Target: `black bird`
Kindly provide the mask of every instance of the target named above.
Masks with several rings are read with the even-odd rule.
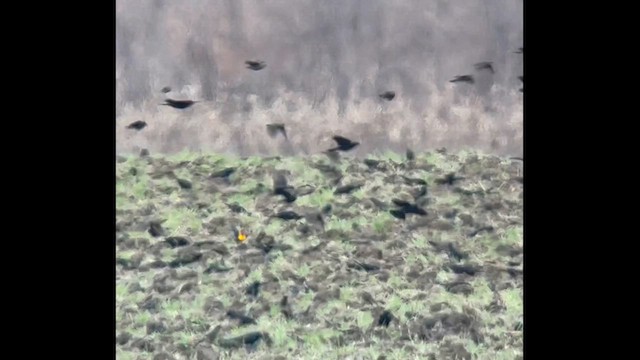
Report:
[[[379,94],[379,97],[385,100],[390,101],[394,99],[396,95],[394,91],[386,91],[383,93]]]
[[[165,231],[163,227],[162,226],[163,221],[152,221],[149,223],[149,227],[148,231],[151,236],[156,237],[164,236],[165,235]]]
[[[293,316],[293,311],[290,304],[288,302],[288,298],[285,294],[281,300],[280,302],[281,312],[286,319],[291,319]]]
[[[225,203],[225,204],[232,212],[237,213],[248,213],[246,209],[241,206],[237,203]]]
[[[337,143],[338,146],[334,148],[328,150],[329,152],[336,151],[348,151],[359,145],[359,142],[354,142],[344,137],[335,135],[337,136],[333,136],[333,140]]]
[[[147,126],[147,123],[143,121],[139,120],[132,123],[127,126],[128,129],[133,129],[138,131],[141,130]]]
[[[396,210],[399,210],[406,214],[412,214],[424,216],[428,214],[427,213],[426,211],[415,204],[411,204],[410,202],[398,199],[392,199],[392,202],[400,208]]]
[[[228,349],[239,348],[243,346],[248,346],[253,347],[257,346],[259,341],[263,341],[269,346],[271,346],[273,342],[267,333],[263,332],[251,332],[237,337],[226,339],[222,339],[218,340],[217,344],[219,347]]]
[[[255,61],[247,60],[249,61],[245,61],[245,63],[247,66],[247,68],[252,70],[257,71],[261,70],[266,67],[266,65],[264,61]]]
[[[494,68],[493,70],[492,62],[480,62],[475,64],[474,63],[474,68],[479,71],[484,70],[489,70],[492,74],[495,73]]]
[[[170,236],[165,239],[165,243],[166,243],[172,248],[180,247],[185,246],[189,244],[189,240],[183,237],[179,236]]]
[[[215,172],[210,175],[211,178],[227,178],[231,175],[236,171],[236,168],[229,167],[222,170],[218,171]]]
[[[511,157],[508,159],[523,161],[523,157]]]
[[[450,82],[455,83],[460,82],[464,82],[470,84],[474,84],[475,81],[472,75],[459,75],[461,76],[456,76],[454,79],[450,80]]]
[[[334,195],[347,194],[348,194],[362,187],[365,184],[359,183],[352,183],[354,184],[349,184],[342,186],[338,187],[334,192]]]
[[[189,181],[184,179],[178,178],[177,177],[177,182],[180,188],[187,190],[192,189],[192,183]]]
[[[289,186],[286,178],[283,173],[278,173],[273,176],[273,191],[274,195],[280,195],[285,198],[286,202],[291,203],[297,200],[297,196],[295,190],[292,186]]]
[[[166,86],[162,88],[161,91],[161,92],[166,94],[167,93],[168,93],[172,91],[172,88],[168,86]]]
[[[399,219],[405,220],[406,219],[406,215],[405,214],[402,210],[398,209],[393,209],[389,211],[391,215]]]
[[[385,310],[379,317],[378,322],[377,321],[378,326],[382,326],[387,327],[391,324],[389,323],[395,318],[389,310]]]
[[[283,138],[288,139],[285,127],[285,125],[281,123],[275,123],[271,124],[266,124],[267,130],[267,131],[270,137],[274,138],[276,137],[278,133],[280,133],[285,137]]]
[[[412,149],[407,149],[406,152],[406,158],[408,161],[412,161],[415,160],[415,154]]]
[[[524,80],[524,77],[522,76],[518,76],[518,77],[521,81],[523,84]]]
[[[245,293],[246,291],[246,294],[256,297],[258,296],[260,289],[261,283],[257,281],[256,281],[247,286]]]
[[[238,311],[234,310],[228,310],[226,315],[230,318],[235,320],[239,320],[239,324],[242,325],[246,325],[257,324],[256,320],[250,317],[245,315]]]
[[[196,103],[201,101],[185,100],[181,100],[165,99],[165,103],[159,105],[164,105],[172,107],[178,109],[185,109],[190,107]]]
[[[466,179],[463,177],[457,177],[456,178],[455,173],[449,173],[443,178],[437,179],[435,180],[436,184],[443,185],[453,185],[455,182]]]
[[[519,50],[513,53],[519,54],[523,54],[524,50],[524,49],[525,48],[521,47],[517,49]]]
[[[419,178],[412,178],[402,175],[402,176],[404,180],[405,184],[412,186],[417,185],[421,185],[426,186],[427,184],[428,183],[424,180]]]
[[[278,218],[279,218],[283,220],[297,220],[303,218],[302,216],[293,211],[287,210],[286,211],[282,211],[277,213],[272,216]]]

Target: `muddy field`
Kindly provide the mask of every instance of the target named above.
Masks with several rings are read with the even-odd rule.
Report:
[[[523,221],[522,161],[467,152],[449,154],[444,151],[416,155],[411,161],[405,155],[389,154],[352,160],[348,155],[337,161],[322,155],[304,157],[242,158],[186,153],[169,156],[119,156],[117,160],[116,287],[116,359],[327,359],[522,359],[523,291],[522,281]]]

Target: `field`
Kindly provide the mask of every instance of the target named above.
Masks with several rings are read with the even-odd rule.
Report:
[[[522,271],[523,235],[523,204],[522,161],[470,152],[451,154],[442,151],[417,154],[412,161],[394,152],[357,160],[347,155],[336,161],[322,155],[300,157],[235,157],[185,152],[170,156],[117,156],[116,172],[116,359],[199,359],[399,359],[521,359],[523,351],[523,284]],[[285,175],[297,198],[288,204],[283,196],[273,194],[273,176],[277,173]],[[393,199],[408,202],[427,211],[424,215],[408,213],[400,220]],[[276,211],[294,210],[301,218],[288,220],[273,217]],[[238,241],[238,228],[248,237]]]

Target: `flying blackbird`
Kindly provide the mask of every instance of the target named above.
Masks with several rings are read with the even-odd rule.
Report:
[[[172,88],[168,86],[166,86],[162,88],[161,91],[161,92],[166,94],[167,93],[168,93],[172,91]]]
[[[267,131],[270,137],[274,138],[276,137],[278,133],[280,133],[285,137],[283,138],[288,139],[285,127],[285,125],[281,123],[275,123],[271,124],[266,124],[267,130]]]
[[[379,94],[379,97],[385,100],[390,101],[394,99],[396,95],[394,91],[386,91],[383,93]]]
[[[524,50],[524,49],[525,48],[521,47],[517,49],[519,50],[513,53],[519,54],[523,54]]]
[[[520,82],[524,82],[524,77],[522,76],[518,76],[518,78],[522,81]]]
[[[245,63],[247,66],[247,68],[256,71],[258,71],[266,67],[266,65],[264,61],[255,61],[247,60],[249,61],[245,61]]]
[[[159,105],[164,105],[172,107],[178,109],[185,109],[190,107],[196,103],[201,101],[185,100],[181,100],[165,99],[165,103]]]
[[[460,76],[456,76],[454,79],[450,80],[450,82],[455,83],[459,82],[463,82],[471,84],[474,84],[474,79],[472,75],[458,75]]]
[[[359,145],[359,142],[354,142],[344,137],[335,135],[337,136],[333,136],[333,140],[337,143],[338,146],[334,148],[328,150],[329,152],[334,151],[348,151]]]
[[[147,126],[147,123],[143,121],[139,120],[132,123],[127,126],[128,129],[133,129],[138,131],[141,130]]]
[[[474,68],[479,71],[484,70],[489,70],[492,74],[495,73],[494,68],[493,70],[492,62],[482,62],[474,64]]]

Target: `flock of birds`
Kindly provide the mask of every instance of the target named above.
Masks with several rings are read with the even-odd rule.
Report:
[[[360,144],[337,134],[332,139],[337,143],[336,147],[323,151],[333,160],[337,160],[339,151],[344,152],[352,149]],[[178,100],[166,98],[164,103],[159,105],[169,106],[175,109],[182,110],[186,109],[201,101],[195,100]],[[274,138],[280,134],[288,141],[286,129],[284,123],[271,123],[266,125],[266,129],[269,136]],[[245,60],[246,68],[255,71],[260,71],[267,67],[265,61],[255,60]],[[475,80],[473,75],[467,74],[455,76],[450,82],[453,83],[461,83],[474,84]],[[474,68],[478,71],[488,71],[494,74],[495,72],[492,62],[485,61],[474,64]],[[143,129],[147,126],[146,122],[141,120],[137,120],[127,126],[128,129],[139,131]],[[395,91],[384,91],[378,95],[381,100],[392,101],[396,96]],[[160,90],[162,93],[166,94],[172,91],[172,87],[166,86]],[[524,48],[521,47],[513,53],[520,54],[524,54]],[[518,76],[519,80],[524,84],[524,76]],[[518,90],[523,93],[523,87]]]

